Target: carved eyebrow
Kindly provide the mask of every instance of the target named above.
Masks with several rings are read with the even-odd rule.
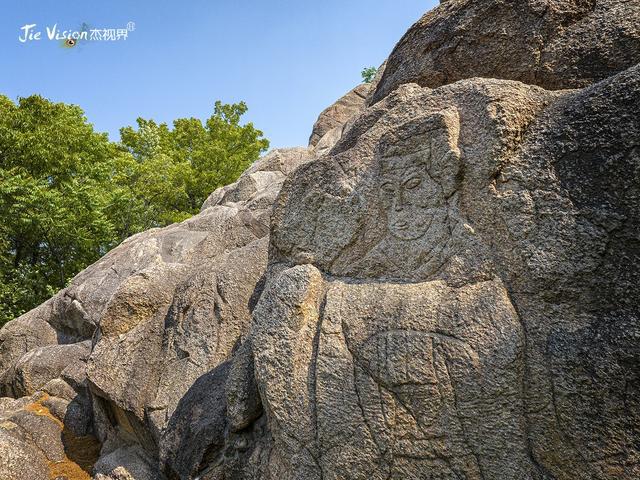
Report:
[[[415,180],[420,180],[418,181],[422,182],[422,178],[421,176],[413,175],[414,176],[409,176],[405,178],[404,178],[402,183],[406,185],[407,184]]]
[[[380,188],[381,188],[384,190],[395,189],[395,182],[390,180],[383,180],[380,184]]]
[[[404,181],[414,176],[418,176],[422,177],[423,172],[424,174],[424,169],[419,168],[414,166],[408,168],[408,169],[404,171],[402,176],[403,180]]]

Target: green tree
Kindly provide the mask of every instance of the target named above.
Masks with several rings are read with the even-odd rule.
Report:
[[[374,79],[377,73],[377,68],[375,67],[367,67],[362,70],[361,75],[364,83],[371,83]]]
[[[244,102],[228,105],[216,101],[213,114],[204,122],[195,118],[185,118],[174,120],[172,130],[164,123],[158,124],[152,120],[137,118],[137,130],[131,127],[121,128],[121,144],[139,164],[136,174],[128,183],[133,191],[143,202],[145,210],[153,209],[155,214],[150,216],[158,225],[182,220],[196,213],[211,192],[217,188],[232,182],[269,147],[269,142],[262,137],[262,132],[254,128],[253,124],[240,125],[241,116],[248,110]]]
[[[0,302],[0,323],[38,304],[56,290],[64,286],[68,279],[118,242],[113,225],[106,214],[110,199],[109,179],[113,171],[113,159],[124,154],[103,134],[95,133],[79,107],[50,102],[38,95],[20,99],[17,106],[5,97],[0,97],[0,217],[4,220],[0,232]]]
[[[121,130],[121,143],[110,142],[105,134],[95,132],[79,107],[49,101],[34,94],[15,103],[0,95],[0,215],[3,221],[0,225],[0,325],[39,304],[68,283],[72,277],[127,237],[145,229],[182,220],[197,212],[209,193],[220,186],[231,182],[268,147],[268,142],[252,124],[240,125],[240,119],[247,109],[244,103],[231,105],[215,104],[214,113],[205,123],[193,118],[175,120],[172,129],[151,120],[138,119],[138,130],[128,127]]]

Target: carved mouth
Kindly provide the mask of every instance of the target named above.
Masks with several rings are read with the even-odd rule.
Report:
[[[394,229],[400,230],[404,230],[408,229],[409,225],[408,222],[404,221],[400,221],[396,222],[392,225]]]

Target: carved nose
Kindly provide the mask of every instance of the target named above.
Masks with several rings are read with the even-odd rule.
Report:
[[[402,188],[398,188],[395,195],[394,208],[397,212],[402,210],[404,205],[403,192]]]

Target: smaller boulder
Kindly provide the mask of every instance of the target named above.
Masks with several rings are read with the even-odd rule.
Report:
[[[309,141],[309,147],[315,147],[324,136],[331,130],[337,127],[341,127],[350,119],[357,114],[364,108],[365,100],[372,85],[364,83],[359,85],[350,91],[321,113],[315,123]]]
[[[127,446],[118,449],[108,454],[101,457],[96,463],[93,470],[95,480],[163,480],[165,477],[159,473],[152,463],[154,463],[145,451],[139,446]]]
[[[22,356],[16,365],[13,383],[13,389],[17,397],[31,395],[43,387],[50,381],[60,376],[63,371],[73,364],[78,364],[77,366],[82,369],[90,350],[89,342],[67,345],[52,345],[34,349]]]
[[[3,428],[0,428],[0,477],[4,480],[49,480],[49,471],[46,460],[43,454],[14,437]]]

